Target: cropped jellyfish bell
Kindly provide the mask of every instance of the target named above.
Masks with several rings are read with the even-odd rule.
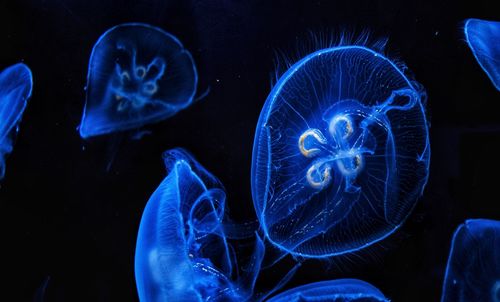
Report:
[[[500,21],[492,21],[476,19],[466,19],[464,27],[464,32],[466,41],[477,61],[485,73],[486,73],[497,90],[500,90]]]
[[[0,180],[5,176],[5,156],[13,150],[13,137],[17,131],[17,126],[20,121],[32,91],[33,82],[31,70],[24,63],[18,63],[3,70],[0,74]]]
[[[336,280],[332,280],[312,283],[294,288],[284,292],[266,301],[269,302],[300,302],[305,301],[326,302],[330,301],[347,302],[353,302],[357,301],[362,302],[387,302],[389,301],[379,290],[369,283],[355,279],[340,279]]]
[[[426,95],[422,87],[406,75],[400,63],[395,63],[382,54],[382,48],[375,45],[373,49],[365,45],[340,45],[319,50],[309,54],[290,67],[275,84],[264,105],[257,125],[254,143],[252,167],[252,194],[256,211],[266,237],[276,246],[288,253],[308,257],[324,257],[356,251],[386,237],[399,227],[413,208],[427,181],[430,155],[428,128],[424,107]]]
[[[225,201],[225,193],[222,184],[182,149],[175,149],[165,152],[164,158],[168,174],[150,198],[143,213],[138,234],[135,259],[135,275],[140,301],[246,301],[253,293],[253,289],[263,255],[263,243],[257,238],[253,255],[245,266],[245,270],[240,272],[235,280],[232,275],[236,269],[236,256],[227,239],[223,224]]]
[[[477,301],[500,302],[500,221],[485,219],[471,219],[466,221],[457,228],[453,236],[450,252],[447,265],[444,283],[441,302],[464,301]]]

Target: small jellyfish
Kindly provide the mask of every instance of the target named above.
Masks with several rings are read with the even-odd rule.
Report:
[[[474,56],[483,70],[488,76],[497,90],[500,90],[500,22],[496,21],[491,21],[476,19],[467,19],[465,23],[464,30],[466,41],[470,48]]]
[[[18,63],[3,70],[0,74],[0,180],[5,176],[5,156],[13,150],[13,137],[17,131],[17,126],[21,119],[23,113],[31,94],[33,83],[31,70],[24,64]]]
[[[93,48],[89,63],[87,85],[87,98],[80,127],[80,135],[85,138],[117,131],[132,129],[168,118],[191,104],[196,91],[197,81],[197,72],[192,56],[174,36],[156,27],[150,25],[137,23],[129,23],[116,26],[103,33]]]
[[[355,279],[340,279],[338,280],[332,280],[313,283],[297,287],[282,293],[268,300],[267,302],[305,302],[309,301],[322,302],[332,301],[341,302],[357,301],[370,302],[385,302],[389,301],[379,290],[369,283]]]
[[[500,221],[489,220],[485,219],[471,219],[460,225],[455,232],[453,237],[444,280],[442,296],[442,302],[469,301],[500,302]]]
[[[327,48],[311,53],[296,63],[279,79],[266,100],[257,125],[254,143],[252,167],[252,194],[256,210],[266,237],[278,247],[286,252],[307,257],[320,257],[337,255],[358,250],[386,237],[399,227],[413,208],[427,181],[430,153],[427,123],[423,105],[426,95],[419,84],[407,78],[400,67],[380,53],[361,44]]]
[[[234,250],[227,240],[223,224],[225,201],[225,194],[222,184],[199,164],[183,149],[174,149],[164,153],[165,163],[169,172],[148,202],[143,213],[138,234],[135,259],[135,275],[140,301],[244,301],[251,295],[263,256],[263,242],[257,239],[253,255],[238,276],[237,280],[232,279],[236,266]]]

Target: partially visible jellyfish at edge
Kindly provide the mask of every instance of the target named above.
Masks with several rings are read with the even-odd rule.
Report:
[[[257,125],[254,143],[252,166],[252,194],[255,208],[263,230],[270,242],[285,252],[306,257],[326,257],[357,251],[385,238],[399,228],[414,207],[427,182],[429,170],[430,152],[428,128],[424,106],[427,97],[423,87],[404,74],[405,67],[390,60],[381,53],[383,47],[374,44],[373,49],[364,45],[341,45],[315,51],[291,66],[279,79],[266,100]]]
[[[362,302],[385,302],[389,301],[379,290],[369,283],[355,279],[340,279],[334,280],[317,282],[297,287],[284,292],[266,301],[269,302],[305,302],[309,301],[322,302],[332,301],[343,302],[357,301]]]
[[[93,48],[89,63],[86,92],[87,96],[84,111],[79,129],[81,137],[85,138],[120,131],[133,129],[168,118],[191,104],[195,95],[198,79],[197,71],[192,57],[177,38],[161,29],[148,24],[134,23],[126,23],[114,27],[105,32],[98,40]]]
[[[263,242],[257,237],[252,256],[241,271],[238,271],[236,256],[226,237],[222,223],[225,205],[225,193],[222,184],[199,164],[183,149],[174,149],[164,153],[164,159],[168,174],[150,198],[142,215],[137,241],[135,259],[135,275],[140,301],[246,301],[252,294],[255,281],[259,272],[264,252]]]
[[[484,219],[471,219],[460,225],[456,230],[453,237],[443,285],[442,302],[461,301],[473,301],[500,302],[500,221]]]
[[[18,63],[3,70],[0,74],[0,180],[5,176],[5,156],[13,151],[13,140],[18,129],[17,127],[20,121],[32,91],[33,82],[31,70],[24,63]]]
[[[483,70],[488,76],[497,90],[500,90],[500,21],[491,21],[476,19],[466,19],[464,27],[464,33],[466,41],[477,61]]]

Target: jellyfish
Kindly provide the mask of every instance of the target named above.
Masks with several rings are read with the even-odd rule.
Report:
[[[323,302],[331,301],[346,302],[352,301],[375,302],[384,302],[389,301],[379,290],[369,283],[355,279],[339,279],[337,280],[333,280],[317,282],[297,287],[282,293],[268,300],[268,302],[304,302],[308,301]]]
[[[297,62],[281,76],[268,97],[261,112],[255,134],[252,164],[252,194],[256,211],[267,239],[284,252],[307,257],[326,257],[357,251],[386,237],[397,229],[409,214],[423,190],[428,177],[430,152],[427,123],[424,108],[425,92],[421,86],[403,73],[405,67],[392,61],[376,50],[364,45],[342,45],[315,51]]]
[[[23,113],[31,94],[33,83],[31,70],[24,63],[18,63],[3,70],[0,74],[0,180],[5,176],[5,156],[11,152],[13,148],[13,137],[17,132],[17,126],[21,119]]]
[[[108,30],[99,38],[92,51],[89,64],[86,92],[87,98],[81,123],[79,129],[81,137],[85,138],[123,130],[132,129],[168,118],[191,104],[196,91],[197,81],[197,72],[192,56],[174,36],[156,27],[150,25],[137,23],[128,23],[116,26]]]
[[[251,295],[263,256],[263,244],[261,240],[256,241],[254,253],[241,272],[237,270],[236,257],[225,233],[223,222],[225,203],[225,192],[222,184],[199,164],[183,149],[174,149],[164,153],[164,159],[168,170],[168,174],[150,198],[143,213],[138,234],[135,259],[135,275],[140,301],[246,301]],[[232,275],[238,275],[236,281]]]
[[[453,237],[444,280],[442,296],[442,302],[453,301],[477,301],[500,302],[500,221],[481,219],[471,219],[460,225],[455,232]]]
[[[464,30],[466,41],[477,61],[483,70],[488,76],[497,90],[500,90],[500,22],[496,21],[491,21],[476,19],[467,19],[465,23]]]

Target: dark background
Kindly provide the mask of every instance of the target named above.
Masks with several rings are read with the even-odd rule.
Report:
[[[202,164],[226,185],[231,217],[241,221],[254,218],[250,189],[250,171],[254,129],[262,106],[270,90],[278,51],[295,58],[302,56],[300,45],[311,41],[310,35],[339,37],[342,32],[359,32],[367,28],[374,39],[389,37],[388,54],[405,62],[428,92],[428,116],[431,126],[431,174],[423,196],[400,232],[362,254],[325,261],[306,261],[286,288],[314,281],[351,277],[369,281],[394,301],[435,301],[439,299],[452,232],[466,217],[500,219],[499,177],[500,117],[497,109],[500,96],[478,65],[463,40],[460,23],[466,18],[499,19],[493,0],[477,0],[460,3],[453,1],[389,1],[225,0],[197,1],[150,0],[146,1],[64,0],[0,0],[0,69],[23,60],[33,71],[34,91],[24,115],[13,153],[7,159],[6,178],[0,183],[1,269],[0,301],[31,301],[40,287],[48,280],[44,301],[137,301],[133,269],[135,242],[142,211],[150,195],[165,175],[161,154],[164,150],[179,146],[190,150]],[[200,74],[199,92],[211,86],[211,92],[206,98],[167,120],[144,128],[153,132],[138,141],[112,135],[83,141],[77,131],[84,104],[87,66],[92,46],[104,31],[117,24],[131,21],[149,23],[162,28],[178,37],[193,54]],[[262,275],[258,288],[271,287],[288,268],[279,266]],[[106,167],[113,157],[113,150],[118,150],[108,173]]]

